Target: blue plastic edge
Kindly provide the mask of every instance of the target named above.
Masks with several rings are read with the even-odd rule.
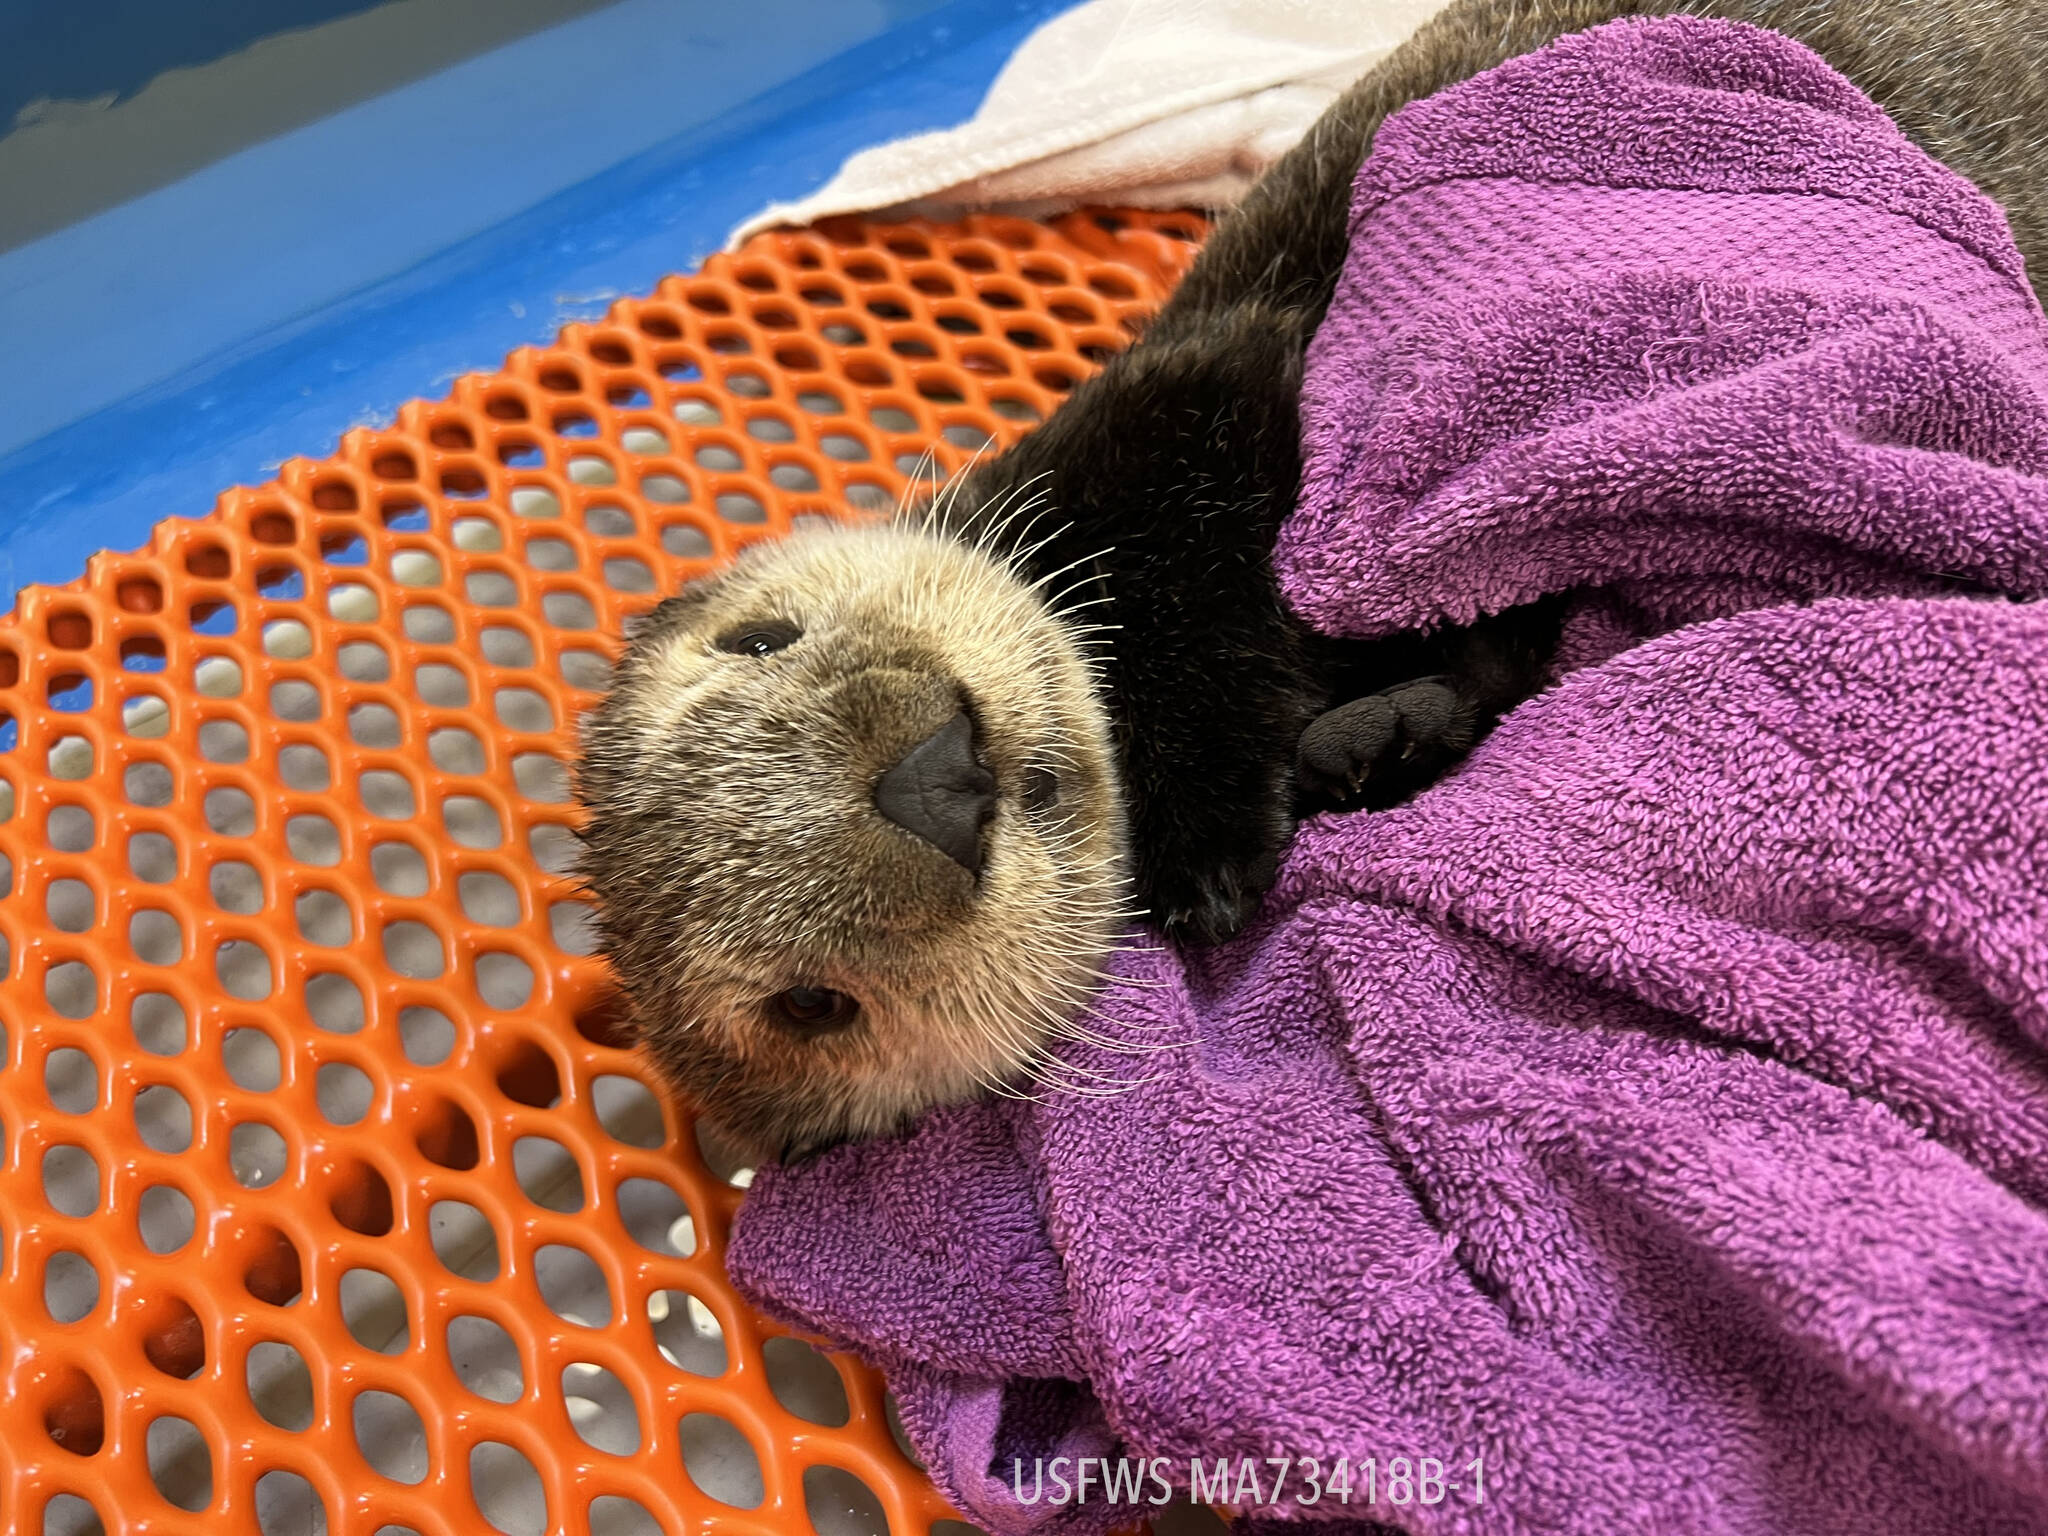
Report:
[[[566,320],[596,317],[619,295],[647,291],[667,273],[692,268],[720,245],[732,225],[767,202],[800,195],[823,182],[854,148],[962,121],[1024,36],[1075,0],[950,0],[748,101],[711,123],[689,129],[495,226],[247,345],[227,350],[0,458],[0,607],[11,607],[22,583],[72,580],[99,549],[136,549],[165,517],[203,517],[224,488],[265,480],[288,457],[328,455],[350,427],[388,422],[405,399],[439,395],[461,373],[494,367],[518,345],[547,342]]]

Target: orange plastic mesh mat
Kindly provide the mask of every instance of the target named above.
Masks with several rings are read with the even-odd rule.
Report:
[[[565,763],[626,616],[794,519],[883,504],[1025,430],[1133,330],[1183,270],[1204,227],[1189,215],[1075,214],[1047,226],[998,219],[773,233],[451,391],[256,489],[230,490],[208,519],[165,523],[142,552],[100,555],[71,587],[27,590],[0,632],[0,856],[4,856],[0,1212],[0,1531],[662,1532],[923,1531],[952,1516],[900,1447],[878,1378],[754,1318],[723,1279],[723,1239],[747,1172],[715,1165],[626,1045],[576,899]]]

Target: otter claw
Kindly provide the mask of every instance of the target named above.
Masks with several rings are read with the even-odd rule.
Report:
[[[1308,797],[1339,804],[1363,803],[1376,807],[1392,806],[1432,781],[1447,763],[1470,747],[1477,729],[1474,707],[1441,678],[1426,678],[1348,702],[1319,716],[1301,735],[1295,775],[1299,789]]]

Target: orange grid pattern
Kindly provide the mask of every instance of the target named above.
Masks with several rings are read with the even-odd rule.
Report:
[[[146,1532],[761,1531],[928,1528],[952,1515],[901,1449],[878,1377],[762,1323],[728,1289],[721,1255],[746,1172],[718,1166],[631,1051],[608,1002],[573,881],[565,761],[625,617],[797,518],[886,503],[1039,421],[1171,288],[1204,230],[1192,215],[1084,214],[1042,225],[1003,219],[775,232],[479,376],[259,488],[230,490],[206,520],[166,522],[137,554],[100,554],[70,587],[28,589],[0,631],[0,1029],[0,1359],[0,1530]]]

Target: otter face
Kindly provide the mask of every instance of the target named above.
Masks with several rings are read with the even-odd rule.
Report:
[[[1124,919],[1123,827],[1106,714],[1081,643],[1003,563],[934,532],[900,524],[825,528],[750,548],[724,572],[691,585],[644,619],[585,729],[577,793],[588,811],[583,864],[610,962],[632,1002],[643,1043],[674,1086],[717,1127],[767,1157],[893,1130],[928,1107],[1004,1088],[1043,1063],[1046,1044],[1081,1007]]]

